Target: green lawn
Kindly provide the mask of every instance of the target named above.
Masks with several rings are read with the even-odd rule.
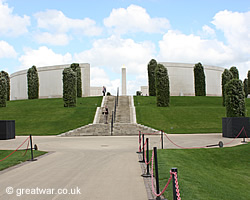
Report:
[[[134,96],[134,102],[136,109],[137,122],[144,125],[152,127],[159,130],[162,130],[168,133],[222,133],[222,117],[226,117],[226,109],[222,105],[222,97],[180,97],[172,96],[170,102],[170,107],[156,107],[156,97]],[[250,99],[246,99],[247,111],[247,116],[250,116]]]
[[[0,108],[0,120],[15,120],[16,130],[16,135],[53,135],[62,133],[76,128],[93,122],[94,117],[95,113],[97,107],[101,105],[102,97],[87,97],[83,98],[77,98],[77,107],[69,108],[64,108],[62,99],[45,99],[27,100],[23,100],[11,101],[7,102],[7,107],[3,108]]]
[[[17,151],[11,155],[11,156],[0,162],[0,171],[7,168],[21,163],[26,161],[27,160],[31,159],[30,149],[25,155],[25,150],[19,150],[21,151]],[[4,158],[9,155],[9,154],[13,152],[13,150],[0,150],[0,160]],[[33,151],[34,158],[35,157],[37,157],[46,153],[48,152],[38,151]]]
[[[250,144],[233,147],[206,149],[176,149],[158,150],[159,175],[160,179],[160,188],[163,189],[169,177],[169,172],[172,167],[178,167],[178,178],[181,197],[182,200],[236,200],[248,200],[250,196],[250,192],[249,188],[250,184],[250,173],[249,169],[250,153]],[[163,196],[169,200],[172,199],[172,181]]]

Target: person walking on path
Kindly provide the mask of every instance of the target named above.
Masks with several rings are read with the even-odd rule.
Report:
[[[106,87],[104,85],[102,91],[103,92],[103,96],[105,96],[106,92]]]
[[[108,109],[107,105],[106,105],[103,112],[104,118],[104,124],[108,124],[108,112],[109,114]]]

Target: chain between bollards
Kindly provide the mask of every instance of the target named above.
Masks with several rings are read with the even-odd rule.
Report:
[[[173,200],[177,200],[176,187],[176,185],[174,173],[172,175],[173,191]],[[176,172],[177,174],[177,168],[173,168],[172,167],[171,172]]]
[[[146,157],[146,161],[147,169],[146,174],[142,174],[142,177],[151,177],[151,175],[149,171],[150,171],[149,166],[149,138],[146,138],[146,148],[147,146],[146,152],[147,156]],[[145,153],[143,156],[144,158]]]

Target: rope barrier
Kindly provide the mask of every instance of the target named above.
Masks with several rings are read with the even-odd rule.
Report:
[[[181,200],[180,195],[179,187],[178,183],[178,179],[177,174],[176,172],[171,172],[170,170],[170,174],[174,174],[175,184],[176,192],[177,200]]]
[[[244,126],[243,126],[241,130],[235,138],[231,141],[225,144],[226,145],[231,144],[235,139],[239,137],[239,136],[244,129],[245,133],[245,134],[247,138],[248,139]]]
[[[3,161],[9,157],[14,153],[22,146],[26,143],[25,142],[29,139],[29,137],[19,146],[17,146],[19,147],[7,156],[4,158],[0,160],[0,162]]]
[[[26,155],[28,148],[30,140],[28,140],[28,142],[25,152],[22,156],[24,157]],[[32,147],[31,146],[31,148],[32,148]]]
[[[150,159],[152,159],[151,170],[151,177],[152,191],[154,195],[158,197],[162,195],[166,190],[169,185],[172,178],[171,174],[171,170],[170,173],[170,179],[169,177],[168,181],[162,191],[158,194],[155,192],[154,184],[153,171],[153,167],[154,163],[153,165],[154,161],[153,163],[154,158],[153,157],[154,156],[152,153],[152,158]]]

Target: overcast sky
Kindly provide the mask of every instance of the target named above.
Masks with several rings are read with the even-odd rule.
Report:
[[[242,81],[247,76],[247,72],[250,68],[250,0],[121,0],[0,0],[0,69],[12,73],[35,65],[38,67],[63,64],[69,64],[73,62],[90,63],[91,69],[91,86],[107,86],[108,91],[114,94],[115,89],[120,86],[121,68],[124,64],[127,69],[128,94],[135,94],[135,91],[140,90],[140,85],[147,85],[147,64],[153,58],[160,62],[174,62],[195,63],[200,62],[204,64],[229,68],[235,65],[239,70]]]

